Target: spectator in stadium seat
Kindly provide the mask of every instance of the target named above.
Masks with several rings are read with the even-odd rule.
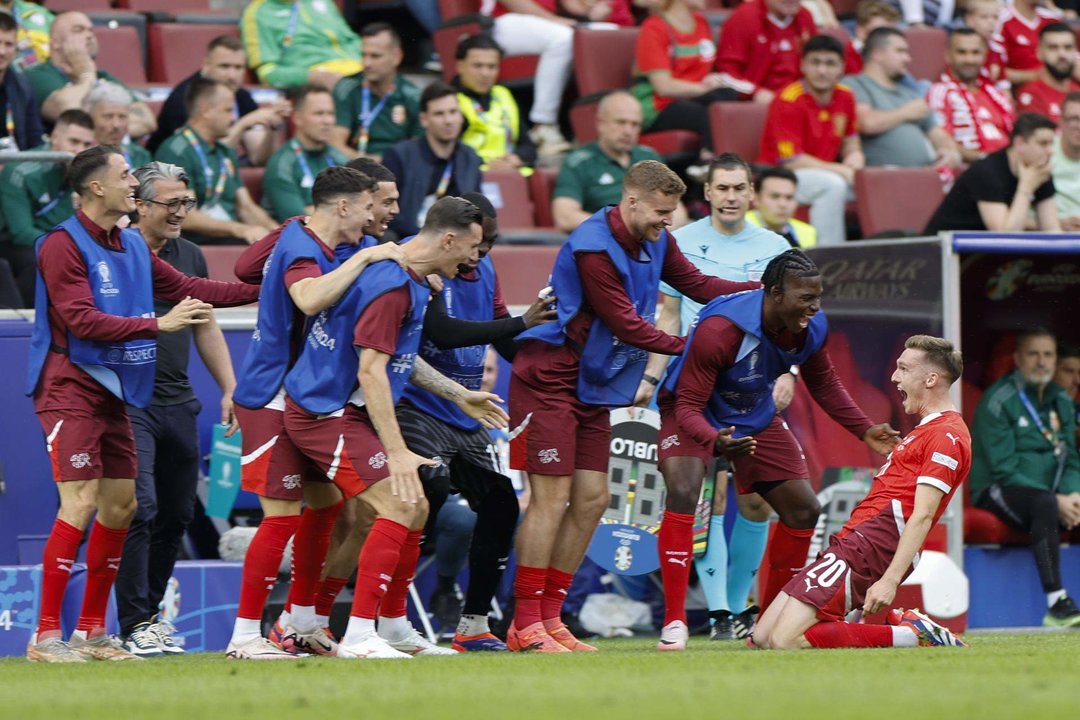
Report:
[[[336,125],[331,136],[331,144],[351,157],[368,156],[377,159],[393,144],[419,135],[422,131],[418,121],[420,88],[398,72],[403,56],[400,36],[390,24],[380,22],[367,25],[361,31],[364,69],[362,73],[341,80],[332,88],[336,110]]]
[[[895,27],[899,24],[901,17],[900,12],[893,6],[882,0],[863,0],[856,5],[854,35],[845,45],[845,74],[850,75],[860,74],[863,68],[863,62],[862,51],[867,37],[874,30],[880,27]]]
[[[934,235],[941,231],[960,230],[988,230],[998,232],[1017,232],[1035,228],[1045,232],[1060,232],[1050,160],[1053,151],[1055,124],[1046,117],[1035,114],[1023,114],[1018,117],[1011,134],[1010,145],[972,164],[957,180],[928,223],[925,234]],[[1029,226],[1029,214],[1035,209],[1035,227]]]
[[[526,134],[520,133],[520,116],[517,103],[508,88],[497,83],[503,51],[490,35],[483,33],[461,39],[456,50],[458,74],[453,83],[458,90],[458,99],[464,120],[461,141],[474,149],[484,162],[481,170],[517,170],[523,175],[531,175],[536,156],[536,148]]]
[[[770,165],[781,164],[794,171],[798,179],[797,202],[810,205],[810,222],[817,230],[821,245],[841,244],[845,239],[845,203],[852,198],[855,172],[866,165],[858,133],[855,95],[839,82],[844,70],[843,46],[836,38],[820,34],[810,39],[803,48],[802,71],[805,78],[783,88],[771,103],[764,128],[758,163]]]
[[[119,146],[131,168],[141,167],[152,160],[151,153],[141,145],[131,142],[129,135],[130,110],[133,100],[131,93],[122,86],[108,81],[102,81],[95,85],[83,102],[83,110],[93,118],[95,134],[95,144]]]
[[[263,180],[263,204],[272,217],[280,222],[297,215],[310,215],[313,210],[312,193],[315,178],[324,168],[336,165],[345,165],[349,159],[341,152],[327,144],[334,125],[334,103],[330,91],[324,87],[315,85],[304,85],[289,93],[294,107],[293,120],[295,131],[293,138],[273,155],[267,165]]]
[[[901,81],[906,74],[911,58],[907,41],[901,30],[884,26],[870,33],[863,48],[864,68],[862,74],[846,77],[843,83],[855,93],[858,124],[867,165],[915,167],[934,165],[941,167],[957,167],[961,164],[960,154],[951,136],[941,128],[922,95]]]
[[[817,33],[817,28],[809,12],[796,0],[752,0],[738,6],[721,28],[716,68],[725,86],[739,93],[741,98],[763,103],[770,103],[778,92],[801,76],[800,59],[804,44]]]
[[[1,254],[9,261],[27,308],[33,306],[34,286],[34,244],[37,238],[73,214],[72,189],[66,182],[67,163],[24,162],[5,165],[0,175],[0,222],[6,223],[5,241],[0,244]],[[82,110],[68,110],[61,114],[49,137],[48,149],[76,154],[96,144],[92,119]]]
[[[350,27],[341,14],[336,3],[324,0],[254,0],[244,9],[240,22],[241,34],[247,51],[248,61],[261,83],[279,88],[295,87],[307,83],[319,84],[331,88],[344,77],[354,75],[362,70],[360,38]]]
[[[1062,23],[1053,23],[1044,27],[1039,35],[1038,58],[1042,64],[1034,79],[1019,86],[1015,91],[1018,113],[1030,112],[1045,115],[1057,124],[1061,121],[1062,104],[1067,93],[1080,90],[1080,85],[1073,76],[1077,69],[1077,47],[1076,38],[1069,26]]]
[[[1051,162],[1053,179],[1056,192],[1055,198],[1058,215],[1062,229],[1067,232],[1080,232],[1080,92],[1073,91],[1066,96],[1062,106],[1061,132],[1056,138]]]
[[[996,31],[1002,11],[1001,0],[967,0],[963,9],[963,21],[965,26],[975,31],[984,40],[987,50],[981,73],[982,77],[997,85],[1003,90],[1007,90],[1010,84],[1005,73],[1006,69],[1005,50]]]
[[[577,20],[560,15],[558,0],[484,0],[481,11],[493,17],[492,35],[508,56],[539,54],[540,59],[534,80],[534,100],[529,117],[532,126],[528,133],[542,156],[559,155],[571,150],[571,145],[559,130],[558,119],[561,99],[570,77],[573,58],[573,29]]]
[[[50,47],[49,41],[50,29],[54,19],[54,14],[37,3],[20,0],[0,0],[0,11],[11,15],[18,25],[16,42],[17,48],[14,64],[22,70],[48,60]]]
[[[22,74],[14,69],[13,62],[17,56],[17,34],[18,26],[12,15],[0,11],[0,107],[4,108],[5,121],[0,128],[0,149],[15,150],[29,150],[42,143],[43,130],[37,104],[34,100],[30,85]]]
[[[1036,52],[1041,43],[1041,33],[1048,25],[1060,23],[1061,15],[1056,9],[1046,8],[1043,0],[1015,0],[1006,3],[1001,12],[994,38],[1000,46],[1005,63],[1005,78],[1015,86],[1038,78],[1042,61]]]
[[[428,211],[435,201],[445,196],[459,196],[466,192],[479,192],[481,179],[481,159],[474,150],[458,140],[464,123],[455,88],[439,80],[426,87],[420,97],[420,123],[425,132],[422,136],[395,144],[384,155],[383,164],[397,177],[400,213],[391,223],[388,233],[392,239],[401,239],[417,234]]]
[[[778,166],[764,169],[758,175],[754,184],[754,209],[747,213],[746,220],[750,224],[770,230],[787,240],[791,247],[805,249],[817,244],[817,231],[813,226],[794,217],[798,204],[796,200],[798,183],[798,178],[792,170]]]
[[[1055,372],[1056,338],[1045,328],[1032,328],[1020,333],[1014,358],[1016,370],[989,386],[979,402],[972,427],[973,459],[970,475],[971,495],[975,504],[996,514],[1006,525],[1031,534],[1032,548],[1048,608],[1042,624],[1050,626],[1080,627],[1080,610],[1062,585],[1059,554],[1060,530],[1080,526],[1080,458],[1073,440],[1076,427],[1074,399],[1052,381]]]
[[[188,215],[186,225],[189,239],[201,243],[238,240],[252,244],[277,226],[271,217],[256,204],[240,180],[236,152],[221,141],[228,136],[232,123],[234,93],[226,84],[200,77],[192,81],[184,98],[189,121],[159,147],[155,156],[156,160],[181,166],[187,171],[200,206]]]
[[[242,87],[247,71],[247,62],[243,44],[238,38],[230,35],[221,35],[211,40],[207,47],[202,67],[195,73],[181,82],[171,91],[162,108],[158,120],[158,128],[145,144],[152,153],[187,122],[188,116],[184,104],[184,98],[192,81],[199,77],[224,83],[234,91],[233,122],[228,135],[221,142],[234,149],[253,166],[263,166],[278,146],[278,133],[291,109],[287,102],[283,101],[260,108],[248,90]]]
[[[604,207],[618,203],[621,198],[623,177],[632,165],[643,160],[662,160],[651,147],[639,144],[642,121],[642,107],[633,95],[625,90],[614,90],[601,99],[597,111],[597,140],[579,148],[568,155],[559,172],[553,192],[552,213],[556,228],[562,232],[570,233],[582,222]],[[673,227],[680,227],[687,222],[687,212],[681,201],[673,219]]]
[[[1008,145],[1010,132],[1015,118],[1015,111],[1010,97],[983,74],[987,52],[986,42],[971,28],[957,28],[950,34],[946,52],[946,69],[939,81],[933,84],[927,96],[927,103],[943,129],[952,137],[965,163],[972,163]]]
[[[51,27],[50,40],[51,53],[49,59],[28,69],[26,73],[43,118],[48,126],[65,110],[81,108],[85,97],[99,80],[106,80],[124,86],[115,76],[97,66],[98,42],[89,17],[81,12],[66,12],[57,16]],[[145,102],[139,101],[132,104],[130,114],[130,134],[137,139],[156,130],[156,119]]]
[[[1077,423],[1076,430],[1074,434],[1074,443],[1080,449],[1080,345],[1063,345],[1059,345],[1057,361],[1053,382],[1062,388],[1065,392],[1066,396],[1073,399],[1074,407],[1074,417]]]
[[[153,395],[148,408],[128,407],[138,460],[135,490],[137,509],[128,530],[115,588],[120,634],[128,651],[141,657],[183,653],[183,648],[172,640],[173,626],[158,614],[187,526],[193,519],[201,453],[197,420],[201,407],[187,375],[191,342],[222,392],[220,422],[229,427],[228,435],[238,428],[233,410],[232,394],[236,384],[228,347],[220,327],[210,314],[208,322],[158,337]],[[207,262],[198,246],[180,236],[185,218],[196,202],[185,170],[175,165],[149,162],[133,172],[140,185],[136,191],[137,229],[153,254],[186,276],[208,278]],[[154,299],[156,317],[166,316],[176,303]]]

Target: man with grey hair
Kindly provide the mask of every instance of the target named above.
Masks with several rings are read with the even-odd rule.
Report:
[[[172,639],[173,627],[157,613],[172,572],[182,537],[193,516],[200,452],[196,420],[201,406],[192,389],[187,370],[191,340],[221,390],[221,422],[230,426],[229,435],[237,429],[232,402],[235,379],[229,353],[222,331],[211,314],[209,322],[158,337],[153,399],[146,409],[128,406],[138,458],[136,485],[137,510],[129,528],[115,588],[119,623],[126,650],[142,657],[184,652]],[[179,236],[186,216],[196,205],[185,169],[175,165],[152,161],[133,172],[139,184],[136,194],[136,226],[152,253],[186,275],[206,278],[208,274],[205,258],[197,245]],[[155,299],[155,312],[158,318],[169,312],[173,304]]]
[[[81,108],[93,118],[96,144],[120,147],[128,164],[133,168],[141,167],[151,162],[152,158],[150,152],[143,147],[131,141],[129,133],[131,107],[134,99],[129,91],[121,85],[108,81],[100,81],[84,98]]]

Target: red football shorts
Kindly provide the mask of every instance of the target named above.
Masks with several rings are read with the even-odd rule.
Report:
[[[54,480],[58,482],[91,480],[101,478],[135,478],[137,473],[137,457],[130,420],[122,404],[117,403],[115,407],[109,407],[100,414],[92,414],[83,410],[40,411],[37,415],[45,436],[46,448],[52,464]]]
[[[575,470],[588,470],[607,473],[609,467],[611,432],[609,408],[586,405],[577,399],[576,394],[545,391],[523,382],[517,375],[512,375],[509,388],[510,410],[510,468],[537,474],[560,476],[571,476]]]
[[[388,459],[385,450],[365,409],[349,405],[342,411],[324,416],[312,415],[287,398],[285,414],[285,425],[291,439],[306,459],[315,465],[324,476],[336,484],[347,499],[359,494],[375,483],[389,476]]]
[[[328,482],[327,478],[308,461],[294,444],[285,429],[284,411],[268,406],[253,410],[236,405],[235,410],[242,432],[241,486],[243,490],[268,498],[292,501],[303,500],[303,482]]]

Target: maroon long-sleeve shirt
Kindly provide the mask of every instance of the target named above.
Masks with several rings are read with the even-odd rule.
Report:
[[[673,408],[679,427],[700,444],[714,444],[718,432],[705,417],[703,410],[714,390],[718,376],[734,364],[745,333],[725,317],[713,316],[700,323],[686,352],[675,394],[663,389],[657,403],[665,412]],[[842,384],[831,362],[826,344],[801,364],[801,375],[815,401],[838,423],[860,438],[872,424]],[[790,349],[802,346],[806,339],[805,331],[796,335],[785,331],[779,334],[768,333],[769,340],[780,347]]]
[[[286,220],[273,231],[252,245],[248,246],[238,258],[234,267],[234,272],[238,279],[246,283],[257,285],[261,284],[263,276],[263,270],[266,261],[272,252],[283,230],[288,224],[303,216],[296,216]]]
[[[69,333],[84,340],[104,342],[157,338],[157,320],[153,318],[123,317],[102,312],[95,306],[84,259],[73,239],[65,230],[56,230],[49,234],[42,243],[37,261],[50,298],[47,311],[53,345],[67,348]],[[113,395],[72,362],[66,354],[50,351],[47,355],[43,372],[34,396],[35,410],[84,410],[92,413]],[[150,257],[155,298],[176,302],[188,296],[195,297],[216,306],[232,306],[250,303],[257,299],[259,288],[239,283],[226,283],[184,275],[152,253]],[[75,215],[95,241],[111,250],[122,251],[119,227],[107,232],[79,210]]]
[[[540,384],[554,392],[576,392],[581,355],[575,348],[584,345],[593,322],[598,318],[623,342],[651,352],[672,355],[681,354],[686,338],[666,334],[640,316],[629,297],[618,272],[605,252],[579,252],[575,256],[585,298],[582,308],[565,329],[570,342],[562,346],[552,346],[540,341],[525,342],[515,358],[513,372],[532,384]],[[720,295],[760,288],[759,282],[735,282],[703,274],[684,256],[670,233],[665,232],[657,242],[667,242],[661,278],[684,295],[703,304]],[[645,241],[632,235],[616,207],[608,215],[608,223],[613,237],[622,249],[634,258],[640,257]]]

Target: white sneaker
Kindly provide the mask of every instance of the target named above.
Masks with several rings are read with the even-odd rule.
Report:
[[[676,620],[669,623],[662,628],[660,640],[656,646],[658,650],[665,651],[682,651],[686,649],[688,641],[689,634],[687,626],[684,622]]]
[[[160,650],[165,654],[177,655],[186,653],[182,645],[183,638],[175,638],[176,628],[171,623],[165,620],[157,619],[150,624],[148,630],[154,637]]]
[[[538,155],[547,156],[558,155],[566,153],[572,149],[572,145],[561,133],[557,125],[535,125],[529,132],[529,137],[537,147]]]
[[[164,650],[160,645],[156,635],[151,630],[151,624],[146,621],[136,626],[128,636],[123,645],[124,649],[133,654],[140,657],[160,657],[164,655]]]
[[[27,660],[31,662],[52,663],[84,663],[88,660],[81,654],[77,652],[59,637],[48,638],[39,642],[36,631],[28,643],[26,655]]]
[[[351,659],[412,659],[411,655],[397,650],[375,632],[372,632],[349,644],[342,643],[338,647],[337,657]]]
[[[226,655],[227,659],[244,660],[292,660],[307,657],[307,654],[295,654],[284,651],[262,636],[260,636],[239,644],[230,642],[227,648]]]
[[[394,649],[412,656],[455,656],[460,654],[456,650],[439,646],[431,642],[418,631],[410,625],[408,634],[403,638],[396,640],[385,639],[387,643]]]
[[[68,644],[74,651],[91,660],[115,661],[136,661],[144,659],[125,649],[122,642],[118,639],[107,634],[102,634],[93,638],[88,638],[86,631],[75,630],[72,634]]]
[[[319,627],[307,632],[302,632],[291,625],[287,625],[277,636],[278,641],[270,640],[276,646],[289,652],[307,653],[328,656],[336,656],[339,644],[327,634],[323,628]]]

